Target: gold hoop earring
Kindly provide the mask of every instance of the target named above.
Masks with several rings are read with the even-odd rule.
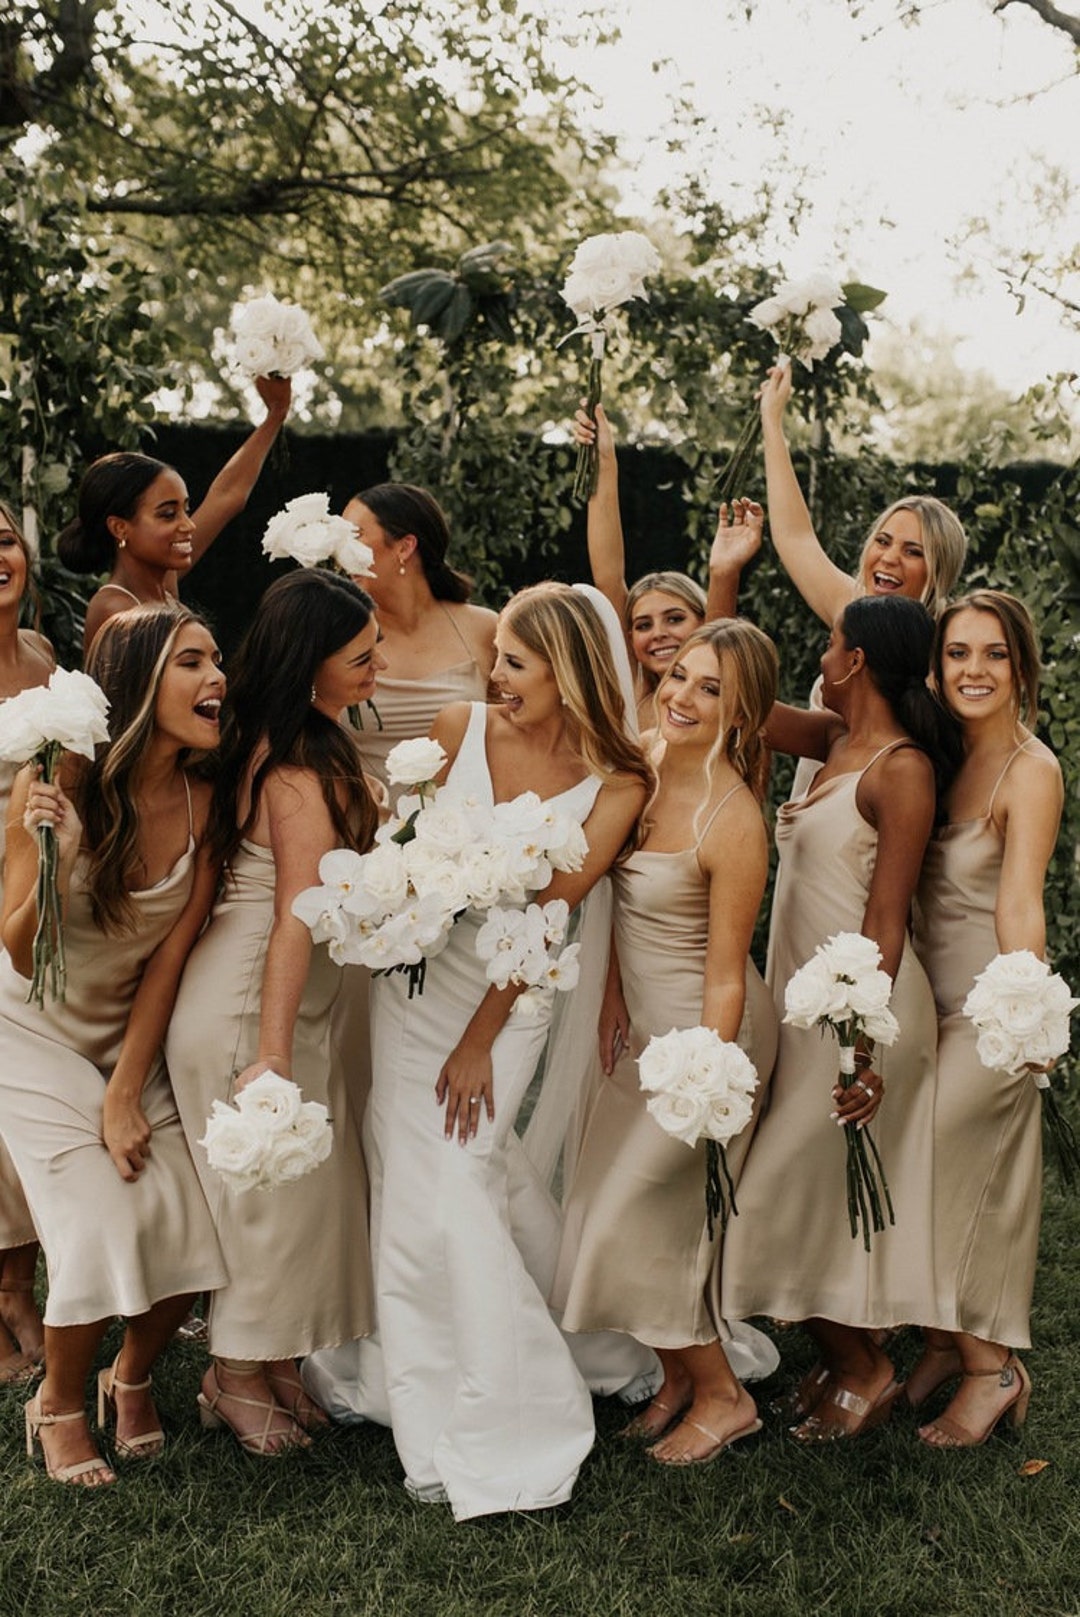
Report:
[[[834,682],[834,688],[837,688],[847,683],[858,671],[858,665],[850,670],[848,674],[842,679]]]

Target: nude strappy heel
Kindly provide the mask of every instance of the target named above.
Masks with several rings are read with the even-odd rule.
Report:
[[[109,1472],[108,1484],[116,1481],[109,1465],[100,1455],[65,1466],[52,1467],[40,1436],[42,1428],[70,1422],[86,1421],[85,1410],[48,1414],[40,1410],[40,1391],[25,1405],[24,1413],[27,1457],[33,1460],[35,1440],[40,1446],[47,1476],[54,1481],[67,1484],[80,1482],[84,1486],[91,1473]]]
[[[132,1392],[149,1390],[153,1379],[149,1376],[140,1383],[126,1383],[119,1380],[116,1374],[117,1359],[111,1367],[99,1371],[97,1387],[97,1421],[100,1428],[105,1427],[110,1408],[115,1422],[117,1414],[115,1391]],[[118,1455],[135,1460],[151,1459],[160,1454],[165,1444],[165,1434],[159,1426],[151,1430],[123,1439],[117,1433],[114,1446]]]

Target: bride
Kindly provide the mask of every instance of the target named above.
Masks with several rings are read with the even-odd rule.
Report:
[[[379,976],[373,990],[373,1090],[368,1130],[373,1150],[372,1244],[389,1416],[409,1491],[422,1501],[449,1500],[457,1520],[495,1512],[543,1508],[567,1499],[594,1435],[590,1393],[515,1239],[510,1204],[521,1176],[513,1124],[548,1037],[548,1015],[512,1016],[521,989],[489,987],[473,943],[482,918],[468,913],[456,923],[448,947],[428,964],[423,994],[411,998],[401,973]],[[442,711],[432,731],[449,758],[443,778],[453,792],[501,803],[531,790],[583,824],[589,851],[580,873],[558,874],[540,896],[577,904],[630,843],[651,779],[643,755],[624,730],[624,708],[601,618],[589,599],[565,585],[540,585],[515,595],[498,620],[494,677],[498,704],[456,704]]]

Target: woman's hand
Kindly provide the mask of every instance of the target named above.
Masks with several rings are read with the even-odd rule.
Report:
[[[847,1087],[838,1084],[831,1093],[836,1109],[831,1115],[840,1127],[849,1126],[865,1127],[875,1116],[881,1104],[884,1093],[884,1080],[872,1067],[860,1066],[855,1077]]]
[[[590,445],[596,443],[601,467],[615,463],[615,452],[613,434],[602,405],[597,404],[595,422],[590,418],[583,403],[576,412],[572,426],[574,440],[579,445]]]
[[[257,1078],[268,1072],[272,1072],[281,1077],[292,1079],[291,1061],[283,1056],[274,1056],[250,1064],[237,1075],[232,1084],[233,1097]]]
[[[605,991],[600,1011],[599,1024],[599,1045],[601,1066],[605,1074],[610,1074],[620,1055],[629,1045],[630,1017],[620,986],[609,986]]]
[[[56,835],[60,864],[63,869],[70,869],[81,844],[83,827],[74,806],[58,783],[47,784],[41,779],[39,774],[30,784],[23,819],[24,828],[34,836],[39,826],[47,824],[52,826]]]
[[[278,376],[267,377],[261,376],[254,379],[254,383],[260,398],[267,408],[268,416],[282,422],[287,418],[290,409],[292,392],[292,382],[290,377]]]
[[[486,1109],[488,1120],[494,1122],[493,1075],[490,1048],[463,1038],[451,1053],[441,1070],[435,1088],[436,1103],[446,1106],[444,1136],[449,1140],[457,1129],[459,1144],[464,1145],[477,1134],[482,1104]]]
[[[732,503],[730,515],[726,504],[720,504],[716,530],[709,558],[709,573],[739,574],[761,548],[764,522],[764,509],[758,502],[745,498],[737,498]]]
[[[759,391],[760,407],[763,426],[782,427],[783,417],[792,392],[791,362],[787,361],[771,367]]]
[[[151,1128],[137,1098],[115,1093],[108,1083],[104,1091],[102,1133],[104,1143],[121,1178],[133,1183],[144,1169],[151,1150]]]

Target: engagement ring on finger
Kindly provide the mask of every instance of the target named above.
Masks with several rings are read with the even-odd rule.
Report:
[[[468,1104],[473,1107],[480,1105],[479,1097],[471,1097]]]

